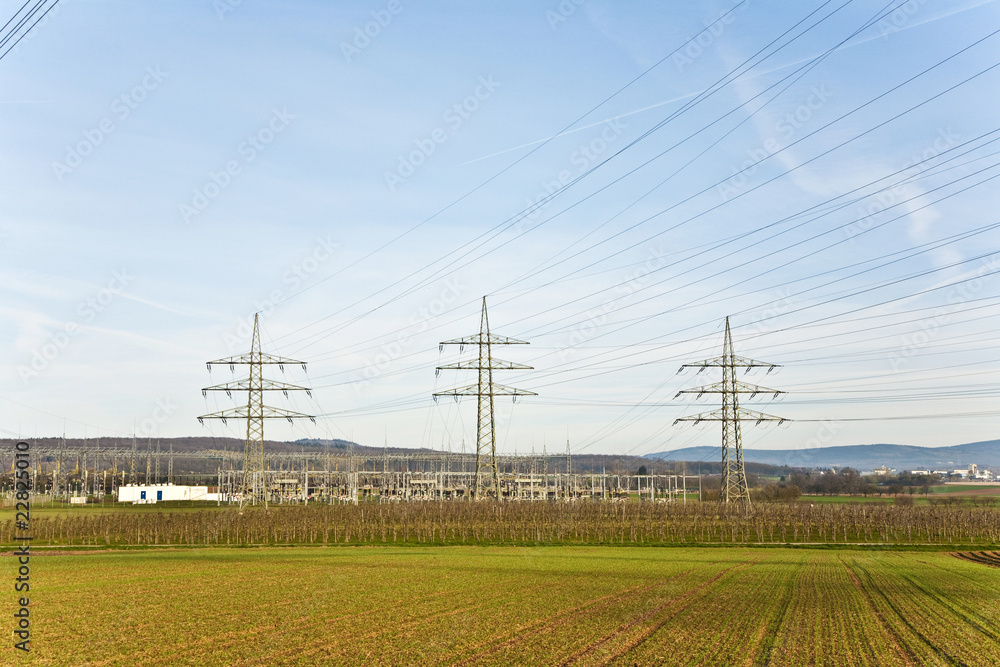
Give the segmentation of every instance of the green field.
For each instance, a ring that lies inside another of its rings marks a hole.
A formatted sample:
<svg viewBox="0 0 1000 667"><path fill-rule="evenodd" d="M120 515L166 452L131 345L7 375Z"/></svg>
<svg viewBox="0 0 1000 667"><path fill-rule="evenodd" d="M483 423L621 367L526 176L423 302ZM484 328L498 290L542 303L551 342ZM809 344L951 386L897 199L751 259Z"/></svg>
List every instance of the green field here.
<svg viewBox="0 0 1000 667"><path fill-rule="evenodd" d="M930 487L930 492L934 494L944 494L953 493L974 492L995 493L1000 489L1000 485L984 484L953 484L933 486Z"/></svg>
<svg viewBox="0 0 1000 667"><path fill-rule="evenodd" d="M107 552L33 557L31 605L33 638L31 665L304 665L331 664L510 665L542 664L863 665L1000 664L1000 569L961 560L946 553L808 549L553 547L319 548L233 548ZM4 664L15 664L14 648L4 647Z"/></svg>
<svg viewBox="0 0 1000 667"><path fill-rule="evenodd" d="M860 502L871 503L894 503L893 496L867 496L835 495L804 495L799 498L798 502L807 503L856 503ZM919 498L915 498L915 502L919 501Z"/></svg>
<svg viewBox="0 0 1000 667"><path fill-rule="evenodd" d="M115 503L110 498L103 503L99 502L82 505L72 505L62 500L42 503L33 502L31 506L32 517L43 518L82 516L92 516L104 514L122 513L153 514L165 512L192 512L202 510L210 511L215 510L228 509L228 505L220 505L215 502L189 501L162 501L156 504L134 505L130 503ZM12 500L0 508L0 522L15 519L15 506Z"/></svg>

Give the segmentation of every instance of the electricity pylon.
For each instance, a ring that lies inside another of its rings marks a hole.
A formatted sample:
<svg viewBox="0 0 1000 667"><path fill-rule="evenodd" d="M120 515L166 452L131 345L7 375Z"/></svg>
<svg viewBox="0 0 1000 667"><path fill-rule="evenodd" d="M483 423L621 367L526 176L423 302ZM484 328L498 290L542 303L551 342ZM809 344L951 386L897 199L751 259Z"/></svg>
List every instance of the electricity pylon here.
<svg viewBox="0 0 1000 667"><path fill-rule="evenodd" d="M137 484L136 463L137 453L135 432L133 433L132 446L129 462L129 484L132 485Z"/></svg>
<svg viewBox="0 0 1000 667"><path fill-rule="evenodd" d="M259 336L258 314L255 314L251 348L249 353L206 362L210 373L212 365L229 365L232 372L236 365L249 365L249 374L247 378L210 386L202 389L203 396L209 391L225 391L230 397L233 391L248 391L247 406L228 409L197 417L200 423L205 419L221 419L224 423L229 419L246 419L247 430L244 466L240 503L240 511L246 505L262 502L267 509L269 495L265 475L264 438L264 419L285 418L291 423L293 419L307 418L315 423L315 416L267 406L263 402L263 391L280 390L287 396L288 391L301 390L312 396L309 388L263 378L263 365L277 365L283 373L285 364L298 364L306 371L306 362L262 353Z"/></svg>
<svg viewBox="0 0 1000 667"><path fill-rule="evenodd" d="M741 421L785 423L786 419L742 408L739 404L739 394L750 394L751 400L758 394L773 394L775 398L785 392L744 383L736 379L736 369L766 368L768 373L781 366L741 357L734 353L728 316L725 323L725 338L722 356L694 363L682 365L681 370L688 368L698 368L699 373L708 368L723 368L723 382L680 391L675 398L683 394L722 394L722 409L678 419L673 423L715 421L722 422L722 482L720 492L720 503L741 502L748 508L751 502L745 471L741 433Z"/></svg>
<svg viewBox="0 0 1000 667"><path fill-rule="evenodd" d="M493 370L532 370L531 366L492 358L493 345L528 345L528 342L490 333L485 295L482 304L480 332L476 335L440 342L440 350L445 345L478 345L478 355L476 359L436 367L436 374L445 369L478 370L478 380L476 384L433 394L435 401L442 396L478 396L476 472L472 494L474 499L483 499L489 492L484 478L488 476L492 484L492 492L498 500L501 496L496 451L494 396L501 396L520 396L537 395L536 393L499 384L493 382Z"/></svg>

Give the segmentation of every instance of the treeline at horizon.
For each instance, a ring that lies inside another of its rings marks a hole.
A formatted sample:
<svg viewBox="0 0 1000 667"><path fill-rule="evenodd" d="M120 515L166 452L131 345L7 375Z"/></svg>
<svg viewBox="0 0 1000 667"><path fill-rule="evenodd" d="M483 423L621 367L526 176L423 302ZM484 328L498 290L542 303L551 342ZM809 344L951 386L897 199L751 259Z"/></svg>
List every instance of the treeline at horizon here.
<svg viewBox="0 0 1000 667"><path fill-rule="evenodd" d="M843 468L836 471L827 471L822 474L805 471L794 472L784 477L779 486L784 482L789 486L796 487L806 494L832 495L877 496L889 495L893 496L921 494L925 495L929 494L931 485L942 483L937 475L916 475L906 472L897 474L877 475L862 475L854 468Z"/></svg>

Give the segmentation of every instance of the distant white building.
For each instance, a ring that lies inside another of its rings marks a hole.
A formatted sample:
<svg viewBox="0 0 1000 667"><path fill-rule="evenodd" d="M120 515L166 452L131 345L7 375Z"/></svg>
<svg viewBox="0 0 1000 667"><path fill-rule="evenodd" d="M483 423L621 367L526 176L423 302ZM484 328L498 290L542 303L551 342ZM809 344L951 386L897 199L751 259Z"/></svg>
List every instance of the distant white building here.
<svg viewBox="0 0 1000 667"><path fill-rule="evenodd" d="M991 481L995 478L990 470L979 470L975 464L970 466L969 472L971 478L981 481Z"/></svg>
<svg viewBox="0 0 1000 667"><path fill-rule="evenodd" d="M164 485L127 485L118 488L118 502L130 502L134 504L154 504L159 501L196 500L209 500L208 486L181 486L170 484Z"/></svg>
<svg viewBox="0 0 1000 667"><path fill-rule="evenodd" d="M977 464L970 464L968 469L959 469L951 471L950 475L964 478L982 480L990 480L994 476L988 471L979 471Z"/></svg>

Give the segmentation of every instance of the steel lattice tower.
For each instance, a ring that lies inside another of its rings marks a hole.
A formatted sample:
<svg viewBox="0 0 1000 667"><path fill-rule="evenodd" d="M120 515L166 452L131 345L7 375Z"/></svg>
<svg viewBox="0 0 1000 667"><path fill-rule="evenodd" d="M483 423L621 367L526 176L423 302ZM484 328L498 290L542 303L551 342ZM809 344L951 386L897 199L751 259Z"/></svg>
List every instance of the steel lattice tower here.
<svg viewBox="0 0 1000 667"><path fill-rule="evenodd" d="M750 394L752 398L759 394L772 394L776 397L785 392L740 382L736 376L736 369L766 368L768 373L781 366L736 356L734 352L729 317L725 322L725 336L722 356L681 366L681 370L688 368L698 368L699 373L708 368L721 368L723 372L722 382L680 391L675 398L683 394L722 394L722 409L678 419L673 423L685 422L722 421L722 482L720 492L720 503L740 503L748 507L751 501L745 471L741 433L741 421L784 423L787 419L742 408L739 403L739 394Z"/></svg>
<svg viewBox="0 0 1000 667"><path fill-rule="evenodd" d="M261 502L267 507L269 498L264 452L264 419L285 418L290 422L298 418L307 418L315 423L314 416L268 406L264 404L263 393L269 390L282 390L287 397L287 391L300 390L312 396L309 388L263 378L263 365L277 365L283 373L285 364L298 364L306 371L306 362L276 356L261 352L258 315L255 313L251 349L249 353L207 362L207 367L210 373L212 365L229 365L232 371L236 365L249 365L249 374L247 378L203 388L202 393L206 396L208 391L225 391L230 397L233 391L248 391L247 407L232 408L198 417L199 423L206 419L221 419L224 423L229 419L246 419L246 443L240 503L240 510L246 505Z"/></svg>
<svg viewBox="0 0 1000 667"><path fill-rule="evenodd" d="M137 478L135 469L137 453L135 433L133 433L132 449L129 461L129 485L137 484Z"/></svg>
<svg viewBox="0 0 1000 667"><path fill-rule="evenodd" d="M510 387L493 382L493 370L532 370L531 366L492 358L493 345L528 345L528 342L497 335L490 332L485 295L482 304L480 332L475 335L441 342L439 346L475 344L479 347L477 359L437 367L435 372L446 369L476 370L478 374L477 384L433 394L435 400L443 396L477 396L477 437L476 472L472 494L475 499L484 498L489 493L484 478L490 478L494 498L501 497L496 451L494 396L513 396L538 395L533 392Z"/></svg>

